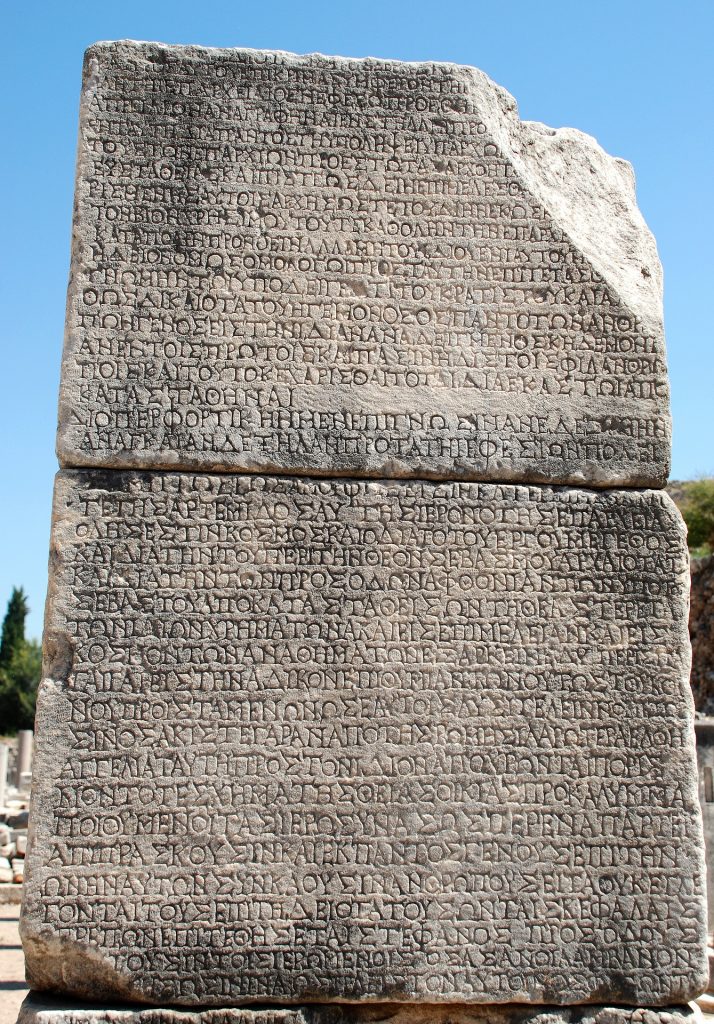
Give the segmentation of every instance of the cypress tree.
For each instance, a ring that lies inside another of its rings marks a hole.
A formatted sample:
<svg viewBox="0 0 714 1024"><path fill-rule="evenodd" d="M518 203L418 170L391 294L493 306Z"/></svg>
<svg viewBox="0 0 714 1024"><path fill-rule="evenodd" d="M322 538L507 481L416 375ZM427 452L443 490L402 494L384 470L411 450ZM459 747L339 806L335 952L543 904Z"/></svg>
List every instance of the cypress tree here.
<svg viewBox="0 0 714 1024"><path fill-rule="evenodd" d="M7 668L12 660L15 653L20 651L24 644L25 638L25 620L29 610L26 596L22 588L14 588L11 596L3 623L0 641L0 668Z"/></svg>
<svg viewBox="0 0 714 1024"><path fill-rule="evenodd" d="M25 639L25 622L29 609L26 595L22 589L14 588L10 599L0 635L0 735L14 733L19 728L32 728L34 717L37 688L41 673L41 645L35 641Z"/></svg>

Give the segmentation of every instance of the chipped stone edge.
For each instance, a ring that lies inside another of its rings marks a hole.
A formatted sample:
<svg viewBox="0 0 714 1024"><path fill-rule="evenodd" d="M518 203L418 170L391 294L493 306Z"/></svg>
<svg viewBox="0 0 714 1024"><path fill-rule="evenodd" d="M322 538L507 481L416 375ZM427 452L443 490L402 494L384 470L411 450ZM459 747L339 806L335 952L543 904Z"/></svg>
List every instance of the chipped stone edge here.
<svg viewBox="0 0 714 1024"><path fill-rule="evenodd" d="M173 54L185 60L219 59L241 54L277 57L292 65L329 63L338 66L370 65L398 69L446 68L467 87L484 117L488 117L491 134L518 172L534 199L541 203L553 221L605 281L614 296L656 337L662 358L666 361L662 301L662 270L655 241L637 205L633 167L626 160L608 155L593 137L573 128L554 129L535 121L520 121L516 99L480 69L451 62L426 61L412 62L370 57L358 58L239 47L222 48L128 40L96 42L85 51L80 108L71 255L56 447L60 465L65 468L84 466L140 467L149 469L202 468L207 470L286 473L286 468L270 464L255 466L237 464L207 453L193 459L178 452L117 453L84 457L67 438L74 404L65 381L65 368L76 345L71 323L71 310L78 296L86 246L79 229L86 166L89 156L84 145L84 125L89 114L90 100L101 77L102 57L123 53L146 60L157 54ZM503 477L553 485L570 484L603 487L665 487L671 464L671 416L668 383L665 407L661 414L667 426L667 444L659 474L638 474L634 469L613 480L604 467L585 482L577 471L557 477L518 469ZM481 471L446 472L437 479L494 479ZM423 473L406 468L398 477L419 478ZM306 465L292 471L317 475L321 470ZM385 469L361 474L374 477L384 476ZM323 475L340 475L327 468Z"/></svg>
<svg viewBox="0 0 714 1024"><path fill-rule="evenodd" d="M135 58L163 51L184 59L202 60L237 55L276 56L291 65L330 63L340 66L379 65L397 70L439 68L449 70L479 98L481 111L491 113L490 130L526 181L537 201L545 193L544 206L556 224L601 274L619 298L650 327L662 328L662 271L655 240L636 202L634 169L628 160L608 154L593 136L571 127L553 128L539 122L520 119L517 100L505 89L477 67L445 61L409 61L372 57L346 57L315 52L307 54L243 47L222 48L126 39L96 42L86 50L82 95L90 95L98 80L102 55L125 51ZM642 246L645 261L625 258L621 248L625 239ZM544 174L542 159L553 164L553 175ZM592 190L592 176L598 186L609 185L609 191ZM617 229L613 238L602 233L605 226ZM612 281L612 270L622 275L622 280ZM566 200L572 190L574 202Z"/></svg>

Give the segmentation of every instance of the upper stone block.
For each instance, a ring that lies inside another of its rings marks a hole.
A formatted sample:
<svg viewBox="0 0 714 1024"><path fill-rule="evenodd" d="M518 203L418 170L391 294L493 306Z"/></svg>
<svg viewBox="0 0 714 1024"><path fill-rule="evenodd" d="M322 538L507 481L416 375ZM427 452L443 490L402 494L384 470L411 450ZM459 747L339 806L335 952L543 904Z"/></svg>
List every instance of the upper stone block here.
<svg viewBox="0 0 714 1024"><path fill-rule="evenodd" d="M123 42L96 44L85 56L72 261L57 447L63 466L187 468L378 476L414 476L621 485L663 485L669 469L670 428L661 305L661 272L654 242L636 206L631 168L579 132L519 121L515 100L480 72L467 67Z"/></svg>

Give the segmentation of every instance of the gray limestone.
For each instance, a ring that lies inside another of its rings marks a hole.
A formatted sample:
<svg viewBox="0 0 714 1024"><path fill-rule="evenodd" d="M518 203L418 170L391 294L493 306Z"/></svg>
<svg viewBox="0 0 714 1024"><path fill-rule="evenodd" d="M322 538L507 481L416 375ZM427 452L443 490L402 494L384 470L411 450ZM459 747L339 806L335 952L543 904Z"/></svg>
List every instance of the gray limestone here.
<svg viewBox="0 0 714 1024"><path fill-rule="evenodd" d="M31 987L92 999L191 1005L386 1000L437 1003L614 1003L664 1005L686 1001L706 985L704 881L686 620L688 564L684 527L667 493L461 482L324 480L298 477L78 470L59 474L56 489L37 754L22 931Z"/></svg>
<svg viewBox="0 0 714 1024"><path fill-rule="evenodd" d="M356 1007L352 1006L309 1006L286 1009L269 1009L225 1008L190 1011L166 1007L159 1009L136 1007L84 1007L46 999L32 994L25 999L17 1024L700 1024L702 1017L693 1006L673 1007L661 1010L647 1010L608 1006L595 1006L566 1009L554 1007L490 1007L470 1008L462 1006L439 1006L409 1007L388 1004Z"/></svg>
<svg viewBox="0 0 714 1024"><path fill-rule="evenodd" d="M687 548L683 521L662 487L669 464L670 430L658 257L636 204L631 169L581 133L520 121L512 98L477 70L457 66L124 42L96 44L85 55L72 260L62 378L50 570L22 928L30 986L73 1002L26 1001L20 1024L682 1024L696 1017L684 1004L707 985L705 878L689 672Z"/></svg>
<svg viewBox="0 0 714 1024"><path fill-rule="evenodd" d="M63 466L263 471L331 475L486 479L584 484L662 486L669 467L670 427L661 302L661 271L654 242L637 208L631 167L580 132L520 121L514 99L481 72L462 66L122 42L97 44L87 52L82 97L72 264L57 446Z"/></svg>

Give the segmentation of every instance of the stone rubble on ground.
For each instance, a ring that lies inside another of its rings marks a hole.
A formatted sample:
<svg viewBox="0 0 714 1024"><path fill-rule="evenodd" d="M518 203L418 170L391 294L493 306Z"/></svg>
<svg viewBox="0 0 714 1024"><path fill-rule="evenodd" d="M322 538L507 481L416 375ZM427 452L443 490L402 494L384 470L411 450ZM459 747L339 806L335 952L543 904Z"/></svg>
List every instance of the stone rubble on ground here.
<svg viewBox="0 0 714 1024"><path fill-rule="evenodd" d="M29 788L31 777L33 742L33 730L20 730L16 736L6 738L0 742L0 904L19 903L21 896L21 885L24 875L24 862L27 846L27 836Z"/></svg>
<svg viewBox="0 0 714 1024"><path fill-rule="evenodd" d="M11 883L14 881L13 870L10 862L6 856L0 856L0 883Z"/></svg>
<svg viewBox="0 0 714 1024"><path fill-rule="evenodd" d="M0 825L0 877L0 889L4 886L9 886L22 883L24 876L24 868L27 845L27 831ZM16 816L12 815L7 820L17 820ZM2 895L0 890L0 902Z"/></svg>

